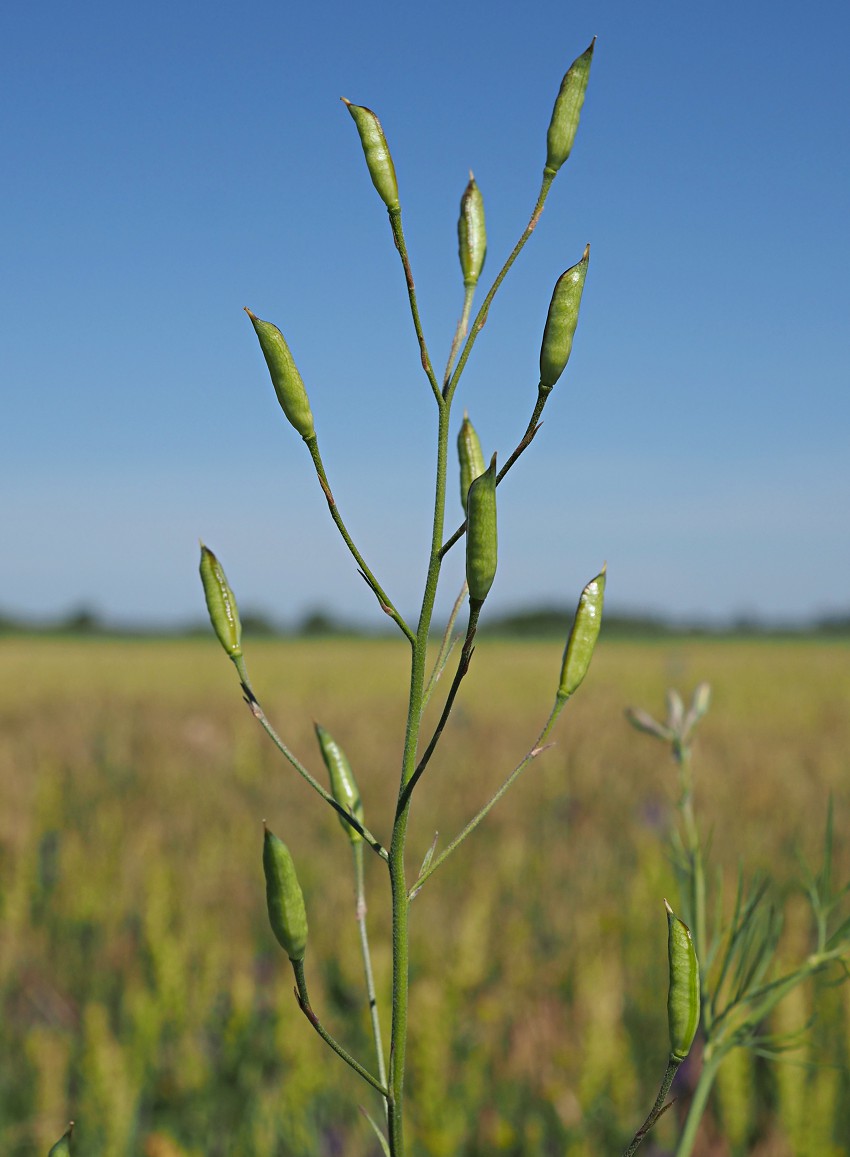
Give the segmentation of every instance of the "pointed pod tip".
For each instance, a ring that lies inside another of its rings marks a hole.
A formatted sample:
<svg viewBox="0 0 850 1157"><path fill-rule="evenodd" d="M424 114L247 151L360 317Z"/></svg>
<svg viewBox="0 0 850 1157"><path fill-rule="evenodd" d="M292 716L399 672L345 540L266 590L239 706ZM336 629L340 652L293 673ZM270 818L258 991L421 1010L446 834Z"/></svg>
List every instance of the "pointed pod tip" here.
<svg viewBox="0 0 850 1157"><path fill-rule="evenodd" d="M249 318L253 321L257 320L256 315L247 307L243 307L244 312L248 315Z"/></svg>
<svg viewBox="0 0 850 1157"><path fill-rule="evenodd" d="M341 95L340 99L346 106L350 108L351 107L351 103L348 99Z"/></svg>
<svg viewBox="0 0 850 1157"><path fill-rule="evenodd" d="M586 243L586 245L583 253L582 260L586 262L589 260L590 248L590 243Z"/></svg>
<svg viewBox="0 0 850 1157"><path fill-rule="evenodd" d="M594 51L597 39L597 35L594 35L588 48L586 51L587 53L592 55Z"/></svg>
<svg viewBox="0 0 850 1157"><path fill-rule="evenodd" d="M667 915L671 917L674 916L674 913L666 898L664 898L664 904L666 909Z"/></svg>

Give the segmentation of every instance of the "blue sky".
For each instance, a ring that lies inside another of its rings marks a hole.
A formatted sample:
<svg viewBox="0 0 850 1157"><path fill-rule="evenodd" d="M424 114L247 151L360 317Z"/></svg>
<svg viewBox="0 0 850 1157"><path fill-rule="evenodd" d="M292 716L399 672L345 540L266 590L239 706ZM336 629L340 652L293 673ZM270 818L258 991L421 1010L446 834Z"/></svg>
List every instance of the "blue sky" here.
<svg viewBox="0 0 850 1157"><path fill-rule="evenodd" d="M538 229L496 301L458 395L455 431L467 406L487 452L509 453L524 427L535 396L540 337L554 280L592 243L590 271L572 361L551 399L537 443L500 490L500 568L491 596L494 611L539 601L573 604L583 583L608 559L610 606L719 619L741 613L801 617L850 607L850 293L848 7L837 2L688 5L540 1L531 8L471 1L463 5L297 4L33 3L0 15L0 144L6 167L0 239L2 430L0 533L0 610L48 618L85 602L115 621L172 623L202 613L196 561L198 535L219 553L241 603L290 622L317 605L369 622L374 604L332 528L304 448L278 410L243 305L283 328L307 384L334 492L362 550L397 604L412 614L418 602L428 536L435 406L419 364L399 264L341 95L378 111L393 151L424 325L435 362L444 362L462 297L456 252L457 206L471 166L486 199L491 278L527 220L538 187L551 104L568 63L598 35L590 89L574 154L559 176ZM448 564L444 607L461 581L462 551ZM461 513L452 483L450 523Z"/></svg>

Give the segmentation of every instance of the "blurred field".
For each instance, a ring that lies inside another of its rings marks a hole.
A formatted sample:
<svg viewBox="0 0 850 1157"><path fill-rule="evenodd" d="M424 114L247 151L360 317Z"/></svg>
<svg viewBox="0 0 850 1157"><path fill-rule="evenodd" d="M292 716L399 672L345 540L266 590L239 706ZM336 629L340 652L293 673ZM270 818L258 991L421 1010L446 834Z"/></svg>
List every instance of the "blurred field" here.
<svg viewBox="0 0 850 1157"><path fill-rule="evenodd" d="M377 1150L357 1105L379 1113L377 1098L319 1042L294 1004L290 968L266 927L261 858L261 818L291 845L306 896L311 929L307 965L313 1003L328 1026L359 1056L371 1058L352 900L349 848L335 817L280 758L241 702L234 672L214 642L28 641L0 640L0 1152L9 1157L43 1154L74 1116L79 1157L363 1157ZM676 895L664 844L675 788L675 771L662 745L627 728L622 709L631 703L661 714L665 688L710 680L715 698L694 751L700 821L730 889L739 862L771 871L790 908L783 951L790 962L807 950L805 911L793 889L799 854L817 859L830 792L835 799L839 878L850 876L850 658L846 646L808 643L602 643L587 683L557 726L556 740L467 844L433 878L414 903L410 1132L413 1154L434 1156L618 1154L652 1102L666 1059L666 925L661 897ZM311 721L320 720L346 748L359 778L369 825L386 841L393 809L407 685L406 648L399 642L268 643L251 646L248 665L265 709L292 748L318 773ZM702 1154L825 1155L850 1152L850 986L803 993L783 1010L779 1028L793 1028L816 1016L805 1045L780 1066L743 1057L725 1074L705 1125ZM483 640L441 749L415 797L408 866L414 873L436 829L446 843L526 751L547 715L559 671L560 647ZM388 890L381 862L371 857L369 927L381 993L389 991ZM641 1152L663 1152L675 1134L674 1108Z"/></svg>

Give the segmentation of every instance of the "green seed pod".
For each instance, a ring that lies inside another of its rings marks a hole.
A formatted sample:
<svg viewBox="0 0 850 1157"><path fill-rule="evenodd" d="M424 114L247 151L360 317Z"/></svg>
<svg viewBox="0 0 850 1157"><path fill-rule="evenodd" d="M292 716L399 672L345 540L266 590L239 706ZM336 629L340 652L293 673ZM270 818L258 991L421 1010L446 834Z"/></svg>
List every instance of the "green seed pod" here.
<svg viewBox="0 0 850 1157"><path fill-rule="evenodd" d="M487 246L483 198L471 172L470 179L461 200L458 227L459 256L465 287L469 288L474 287L477 283L485 261Z"/></svg>
<svg viewBox="0 0 850 1157"><path fill-rule="evenodd" d="M541 346L540 361L540 385L551 389L562 374L570 357L589 260L589 244L580 261L563 273L556 283L550 303Z"/></svg>
<svg viewBox="0 0 850 1157"><path fill-rule="evenodd" d="M201 555L199 568L209 615L214 630L224 649L230 657L236 659L242 655L241 638L241 626L237 604L220 563L212 551L201 542Z"/></svg>
<svg viewBox="0 0 850 1157"><path fill-rule="evenodd" d="M597 641L601 625L606 579L606 565L602 571L584 587L579 600L570 634L564 651L558 695L562 698L570 697L578 688L586 676Z"/></svg>
<svg viewBox="0 0 850 1157"><path fill-rule="evenodd" d="M303 896L296 874L292 858L286 845L264 825L263 864L266 882L267 907L271 926L277 940L292 961L299 961L304 958L307 938L307 921Z"/></svg>
<svg viewBox="0 0 850 1157"><path fill-rule="evenodd" d="M691 1047L700 1020L700 995L699 966L690 931L686 925L675 915L665 899L668 923L668 955L669 967L668 1022L672 1059L681 1062L686 1058Z"/></svg>
<svg viewBox="0 0 850 1157"><path fill-rule="evenodd" d="M569 156L575 139L588 82L595 43L595 36L588 49L573 62L564 77L555 103L547 135L547 158L544 172L553 177Z"/></svg>
<svg viewBox="0 0 850 1157"><path fill-rule="evenodd" d="M464 512L466 511L468 492L472 481L484 473L486 469L478 436L465 411L463 421L458 436L457 443L460 471L460 490L461 502Z"/></svg>
<svg viewBox="0 0 850 1157"><path fill-rule="evenodd" d="M494 454L487 470L471 482L468 492L467 507L466 577L471 601L483 602L493 583L497 565L496 471L496 455Z"/></svg>
<svg viewBox="0 0 850 1157"><path fill-rule="evenodd" d="M313 418L304 384L287 344L281 332L274 324L260 320L246 307L247 313L258 337L278 400L288 420L306 441L315 434Z"/></svg>
<svg viewBox="0 0 850 1157"><path fill-rule="evenodd" d="M399 208L398 186L394 166L380 121L373 111L363 106L354 105L345 98L342 98L352 117L359 133L367 165L373 184L389 211Z"/></svg>
<svg viewBox="0 0 850 1157"><path fill-rule="evenodd" d="M360 792L346 755L326 729L316 722L315 730L323 759L329 774L332 794L335 801L350 815L362 825L364 824L364 814ZM353 845L363 840L362 836L340 815L339 820Z"/></svg>
<svg viewBox="0 0 850 1157"><path fill-rule="evenodd" d="M48 1157L70 1157L70 1143L74 1126L74 1122L70 1122L66 1131L60 1139L49 1150Z"/></svg>

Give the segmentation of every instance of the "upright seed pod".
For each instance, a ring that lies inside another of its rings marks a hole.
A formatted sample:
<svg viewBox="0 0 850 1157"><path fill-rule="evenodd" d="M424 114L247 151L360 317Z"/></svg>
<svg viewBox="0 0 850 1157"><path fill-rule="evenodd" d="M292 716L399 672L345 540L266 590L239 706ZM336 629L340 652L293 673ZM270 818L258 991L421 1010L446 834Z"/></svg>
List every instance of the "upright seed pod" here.
<svg viewBox="0 0 850 1157"><path fill-rule="evenodd" d="M665 899L668 924L668 959L669 965L668 1022L672 1061L681 1062L688 1056L699 1023L700 1013L700 994L699 967L690 929L676 916Z"/></svg>
<svg viewBox="0 0 850 1157"><path fill-rule="evenodd" d="M315 730L322 756L329 774L332 795L335 801L339 805L362 826L364 822L364 813L359 789L345 753L325 728L316 723ZM353 845L362 841L362 837L340 814L339 820Z"/></svg>
<svg viewBox="0 0 850 1157"><path fill-rule="evenodd" d="M570 357L589 260L589 244L580 261L563 273L556 283L549 306L540 353L540 385L548 389L553 387L563 372Z"/></svg>
<svg viewBox="0 0 850 1157"><path fill-rule="evenodd" d="M380 121L375 113L364 106L356 106L345 98L341 98L348 109L356 125L361 141L369 173L375 188L389 211L399 209L399 201L397 180L393 162Z"/></svg>
<svg viewBox="0 0 850 1157"><path fill-rule="evenodd" d="M70 1143L75 1122L71 1121L64 1135L49 1149L48 1157L70 1157Z"/></svg>
<svg viewBox="0 0 850 1157"><path fill-rule="evenodd" d="M472 172L461 201L458 229L459 256L465 288L473 288L477 283L485 261L487 246L483 199Z"/></svg>
<svg viewBox="0 0 850 1157"><path fill-rule="evenodd" d="M291 855L285 844L264 825L263 867L265 876L268 913L272 931L292 962L303 960L305 953L308 929L303 895L296 874Z"/></svg>
<svg viewBox="0 0 850 1157"><path fill-rule="evenodd" d="M564 651L558 695L565 700L576 691L586 676L597 641L601 625L606 579L606 565L584 588L579 600L570 634Z"/></svg>
<svg viewBox="0 0 850 1157"><path fill-rule="evenodd" d="M482 603L490 590L495 576L497 565L496 471L496 454L494 454L487 470L472 481L468 489L467 506L466 576L471 602Z"/></svg>
<svg viewBox="0 0 850 1157"><path fill-rule="evenodd" d="M484 473L486 469L478 436L466 412L458 435L457 446L460 470L460 492L462 508L466 513L468 492L472 481Z"/></svg>
<svg viewBox="0 0 850 1157"><path fill-rule="evenodd" d="M589 78L595 42L595 36L588 49L574 61L563 78L553 111L547 135L547 158L544 172L553 177L569 156L575 139Z"/></svg>
<svg viewBox="0 0 850 1157"><path fill-rule="evenodd" d="M242 654L241 639L241 625L237 604L220 563L212 551L201 542L201 554L199 570L204 590L206 602L212 626L223 648L232 659L238 659Z"/></svg>
<svg viewBox="0 0 850 1157"><path fill-rule="evenodd" d="M278 400L288 420L306 441L315 434L313 418L304 384L288 346L281 332L274 324L261 320L246 308L246 312L251 321L260 343Z"/></svg>

